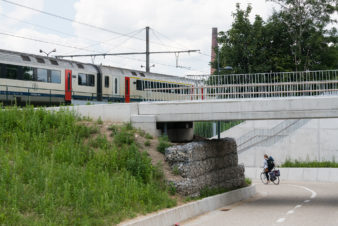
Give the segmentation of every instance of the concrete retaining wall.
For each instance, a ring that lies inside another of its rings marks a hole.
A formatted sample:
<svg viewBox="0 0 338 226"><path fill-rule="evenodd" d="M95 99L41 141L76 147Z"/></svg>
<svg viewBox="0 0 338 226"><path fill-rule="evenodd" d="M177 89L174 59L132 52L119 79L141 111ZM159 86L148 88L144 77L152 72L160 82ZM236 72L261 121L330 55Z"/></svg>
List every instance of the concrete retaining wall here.
<svg viewBox="0 0 338 226"><path fill-rule="evenodd" d="M220 208L230 204L236 202L250 198L256 194L256 189L254 185L250 185L252 186L239 189L222 194L210 197L205 198L201 200L193 202L174 208L166 210L161 211L157 213L151 214L147 216L140 217L136 219L120 224L120 226L171 226L182 221L189 219Z"/></svg>
<svg viewBox="0 0 338 226"><path fill-rule="evenodd" d="M79 114L79 115L92 118L94 120L96 120L100 118L105 121L120 122L130 122L131 120L131 115L136 115L138 114L138 110L137 103L128 103L130 104L122 103L115 103L113 104L88 105L73 106L69 106L63 107L61 108L66 108L70 110L73 110ZM47 108L51 110L56 110L60 109L59 107L55 107L53 108Z"/></svg>
<svg viewBox="0 0 338 226"><path fill-rule="evenodd" d="M280 177L282 181L283 180L304 181L308 181L329 182L338 182L338 168L279 168L281 175ZM262 171L262 168L245 167L245 176L254 179L260 179L260 175Z"/></svg>

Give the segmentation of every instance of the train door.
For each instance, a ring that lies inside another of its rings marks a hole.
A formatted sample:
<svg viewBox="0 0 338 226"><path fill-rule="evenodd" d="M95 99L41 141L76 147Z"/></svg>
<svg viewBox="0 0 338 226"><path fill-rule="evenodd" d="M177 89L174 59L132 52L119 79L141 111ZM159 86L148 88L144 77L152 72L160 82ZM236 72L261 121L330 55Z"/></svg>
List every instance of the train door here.
<svg viewBox="0 0 338 226"><path fill-rule="evenodd" d="M125 102L128 103L130 102L130 79L129 77L125 77Z"/></svg>
<svg viewBox="0 0 338 226"><path fill-rule="evenodd" d="M70 102L72 98L72 71L70 70L65 70L65 100L66 102Z"/></svg>

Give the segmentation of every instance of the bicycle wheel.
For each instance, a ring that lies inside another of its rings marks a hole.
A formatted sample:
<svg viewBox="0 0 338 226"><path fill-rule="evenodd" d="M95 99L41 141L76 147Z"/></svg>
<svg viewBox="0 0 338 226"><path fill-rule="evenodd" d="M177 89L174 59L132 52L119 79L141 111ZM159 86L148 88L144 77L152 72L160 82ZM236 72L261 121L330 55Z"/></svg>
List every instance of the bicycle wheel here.
<svg viewBox="0 0 338 226"><path fill-rule="evenodd" d="M281 182L280 181L279 177L275 177L277 178L272 182L276 185L277 185Z"/></svg>
<svg viewBox="0 0 338 226"><path fill-rule="evenodd" d="M260 176L261 180L263 184L268 184L268 183L265 172L262 172Z"/></svg>

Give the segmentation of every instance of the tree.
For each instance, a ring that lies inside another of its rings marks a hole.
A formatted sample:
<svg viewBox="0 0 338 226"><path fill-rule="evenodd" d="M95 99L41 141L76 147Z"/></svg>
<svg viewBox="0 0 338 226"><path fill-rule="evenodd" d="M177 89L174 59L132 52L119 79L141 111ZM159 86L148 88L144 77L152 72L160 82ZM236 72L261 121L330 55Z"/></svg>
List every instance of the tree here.
<svg viewBox="0 0 338 226"><path fill-rule="evenodd" d="M301 69L302 70L308 70L313 65L319 63L316 60L318 52L317 50L323 50L327 48L329 44L324 36L330 33L326 30L327 24L334 23L338 22L330 17L338 10L337 0L266 0L269 1L274 2L281 6L280 16L288 28L288 32L292 40L290 47L292 53L295 70Z"/></svg>
<svg viewBox="0 0 338 226"><path fill-rule="evenodd" d="M251 5L247 6L246 10L242 10L239 4L236 4L236 13L233 13L234 21L230 30L226 32L220 32L218 41L220 45L219 53L220 55L220 60L219 64L221 68L231 64L234 73L249 73L267 69L264 64L261 63L265 61L266 54L265 41L264 21L260 16L256 16L255 20L253 24L250 23L249 16L252 9ZM217 62L213 65L216 69Z"/></svg>
<svg viewBox="0 0 338 226"><path fill-rule="evenodd" d="M219 54L219 65L217 61L211 65L217 69L217 64L222 68L230 65L233 69L232 73L244 73L289 71L306 70L338 69L338 39L337 30L333 25L332 29L328 30L328 25L337 23L331 18L333 13L337 11L337 0L269 0L277 3L282 6L280 11L274 11L272 15L265 21L257 14L252 24L249 19L252 8L249 4L245 10L240 8L239 4L236 5L236 10L233 14L234 21L231 27L228 31L219 33L219 46L216 50Z"/></svg>

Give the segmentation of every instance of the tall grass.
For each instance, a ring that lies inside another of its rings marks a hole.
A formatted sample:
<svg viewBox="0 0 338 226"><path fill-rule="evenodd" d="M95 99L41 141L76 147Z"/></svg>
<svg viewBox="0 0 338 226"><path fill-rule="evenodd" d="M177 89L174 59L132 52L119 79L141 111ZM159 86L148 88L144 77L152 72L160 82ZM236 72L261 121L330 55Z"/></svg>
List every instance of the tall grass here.
<svg viewBox="0 0 338 226"><path fill-rule="evenodd" d="M56 112L48 112L42 109L35 110L31 108L8 108L0 111L0 224L7 225L108 225L115 224L126 218L133 217L140 213L145 213L172 206L176 204L168 195L168 188L163 181L163 175L157 167L152 165L150 160L145 153L139 152L134 142L128 125L115 135L113 142L108 142L104 136L99 136L95 139L90 138L94 130L77 123L76 118L71 112L64 111Z"/></svg>
<svg viewBox="0 0 338 226"><path fill-rule="evenodd" d="M213 136L213 123L215 122L195 122L194 125L194 134L202 137L209 138ZM229 121L227 122L222 122L220 123L221 127L220 131L222 132L227 130L239 124L244 121Z"/></svg>
<svg viewBox="0 0 338 226"><path fill-rule="evenodd" d="M321 162L317 161L308 161L304 162L295 160L296 161L287 160L280 166L282 167L286 167L291 168L289 167L298 168L338 168L338 163L334 161L325 161Z"/></svg>

